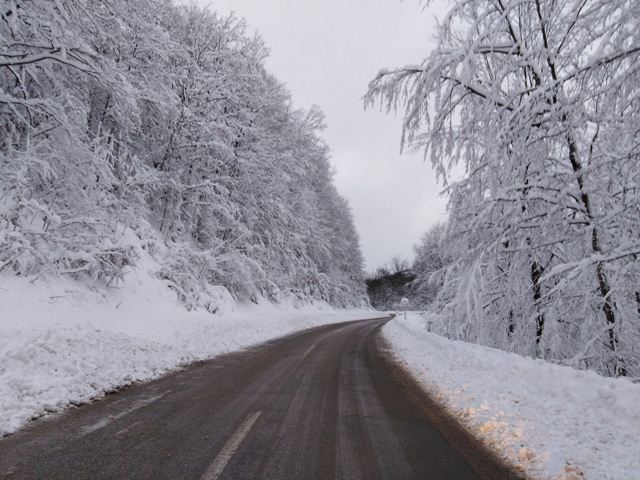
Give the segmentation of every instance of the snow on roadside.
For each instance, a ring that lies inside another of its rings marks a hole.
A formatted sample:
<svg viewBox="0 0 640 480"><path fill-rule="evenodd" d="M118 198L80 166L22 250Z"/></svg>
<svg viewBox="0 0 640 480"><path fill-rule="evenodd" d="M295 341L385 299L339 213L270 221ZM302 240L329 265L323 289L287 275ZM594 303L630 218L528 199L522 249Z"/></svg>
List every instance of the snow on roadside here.
<svg viewBox="0 0 640 480"><path fill-rule="evenodd" d="M380 316L379 312L365 311L337 311L326 305L316 305L294 310L290 305L275 306L269 303L240 307L228 299L221 298L222 315L214 315L204 312L188 312L178 305L174 294L161 282L140 270L131 273L123 287L98 290L70 280L60 279L50 282L40 279L34 282L8 275L0 275L0 436L13 433L35 418L98 398L119 387L155 378L185 364L245 348L286 334L324 324Z"/></svg>
<svg viewBox="0 0 640 480"><path fill-rule="evenodd" d="M625 379L604 378L591 371L579 371L483 346L450 340L427 331L426 318L414 313L407 316L407 320L399 316L383 328L383 336L390 344L395 355L427 390L481 438L531 478L562 480L596 479L637 480L640 476L640 386Z"/></svg>

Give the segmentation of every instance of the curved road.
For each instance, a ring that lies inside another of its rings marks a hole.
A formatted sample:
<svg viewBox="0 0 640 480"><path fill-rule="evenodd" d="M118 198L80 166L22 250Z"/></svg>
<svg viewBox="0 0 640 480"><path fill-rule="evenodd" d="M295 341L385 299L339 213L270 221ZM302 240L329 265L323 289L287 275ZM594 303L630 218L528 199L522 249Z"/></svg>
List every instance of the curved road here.
<svg viewBox="0 0 640 480"><path fill-rule="evenodd" d="M276 479L505 479L518 477L488 454L385 358L375 333L389 318L324 326L270 342L248 351L219 357L143 385L139 385L96 402L34 424L16 435L0 440L0 478L15 479Z"/></svg>

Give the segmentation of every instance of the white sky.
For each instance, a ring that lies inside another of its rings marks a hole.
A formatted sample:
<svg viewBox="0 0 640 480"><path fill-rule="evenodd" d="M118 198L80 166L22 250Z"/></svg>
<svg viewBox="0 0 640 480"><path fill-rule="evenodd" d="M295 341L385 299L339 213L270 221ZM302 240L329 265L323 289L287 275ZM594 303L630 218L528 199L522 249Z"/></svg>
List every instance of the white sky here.
<svg viewBox="0 0 640 480"><path fill-rule="evenodd" d="M332 162L337 170L335 182L340 193L347 198L353 211L368 272L386 263L395 255L413 259L412 247L432 224L445 219L445 200L441 198L429 162L423 162L422 155L399 154L401 119L381 112L377 108L364 112L362 99L369 83L381 68L390 68L419 63L429 54L434 14L414 0L199 0L200 5L208 5L223 16L232 11L247 21L250 32L255 30L262 36L271 52L266 66L279 80L287 84L296 105L307 108L316 103L324 111L328 127L323 134L332 151Z"/></svg>

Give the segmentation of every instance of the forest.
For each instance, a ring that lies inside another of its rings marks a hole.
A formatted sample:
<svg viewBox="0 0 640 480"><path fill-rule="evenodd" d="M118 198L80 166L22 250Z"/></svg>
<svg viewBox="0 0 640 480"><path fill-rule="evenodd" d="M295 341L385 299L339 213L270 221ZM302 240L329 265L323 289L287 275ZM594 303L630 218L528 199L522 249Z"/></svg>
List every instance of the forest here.
<svg viewBox="0 0 640 480"><path fill-rule="evenodd" d="M632 0L455 0L435 33L436 46L420 64L380 72L371 82L365 104L404 112L402 146L423 153L431 163L448 197L449 220L441 232L429 232L417 248L428 248L416 257L418 281L438 291L435 298L427 298L430 309L438 313L439 322L433 329L446 336L614 376L640 378L640 112L640 3Z"/></svg>
<svg viewBox="0 0 640 480"><path fill-rule="evenodd" d="M286 87L264 68L268 49L260 37L250 34L244 20L170 0L7 0L0 13L0 274L24 276L34 282L66 276L102 288L126 288L127 275L153 257L155 277L173 291L185 308L215 311L226 294L238 301L305 302L322 301L339 307L368 306L361 251L350 208L333 184L329 149L321 137L325 121L319 108L297 109ZM640 377L640 35L640 3L633 0L453 0L435 33L436 47L415 65L380 71L370 83L364 106L403 112L402 148L421 152L432 165L448 199L449 221L429 229L416 247L416 259L410 267L384 273L406 281L413 308L427 307L439 320L430 324L436 333L610 376ZM381 308L397 308L383 292Z"/></svg>
<svg viewBox="0 0 640 480"><path fill-rule="evenodd" d="M323 115L317 106L306 111L295 107L287 89L263 65L269 51L259 36L250 35L244 21L233 16L221 17L210 10L166 0L9 0L1 5L0 22L0 271L38 281L66 276L103 288L126 287L126 274L139 267L142 255L152 256L157 265L154 276L165 283L187 309L204 308L215 314L220 297L229 294L236 300L304 303L323 300L334 306L366 306L362 255L350 208L333 184L329 149L322 139Z"/></svg>

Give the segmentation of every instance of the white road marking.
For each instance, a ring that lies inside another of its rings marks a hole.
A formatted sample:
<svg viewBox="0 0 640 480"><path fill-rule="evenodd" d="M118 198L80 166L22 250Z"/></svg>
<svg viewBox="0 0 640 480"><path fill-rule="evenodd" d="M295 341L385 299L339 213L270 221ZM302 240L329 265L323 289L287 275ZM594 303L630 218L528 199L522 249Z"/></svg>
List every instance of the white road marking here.
<svg viewBox="0 0 640 480"><path fill-rule="evenodd" d="M314 349L316 345L315 344L310 347L302 354L301 359L307 358L305 357Z"/></svg>
<svg viewBox="0 0 640 480"><path fill-rule="evenodd" d="M233 455L252 427L262 412L261 411L257 411L251 413L234 433L232 437L227 442L221 451L207 470L199 480L216 480L220 475Z"/></svg>
<svg viewBox="0 0 640 480"><path fill-rule="evenodd" d="M121 418L138 409L148 405L162 398L167 392L153 397L152 397L138 401L129 409L114 415L110 415L107 417L94 424L83 427L79 437L83 437L108 425L112 422Z"/></svg>

